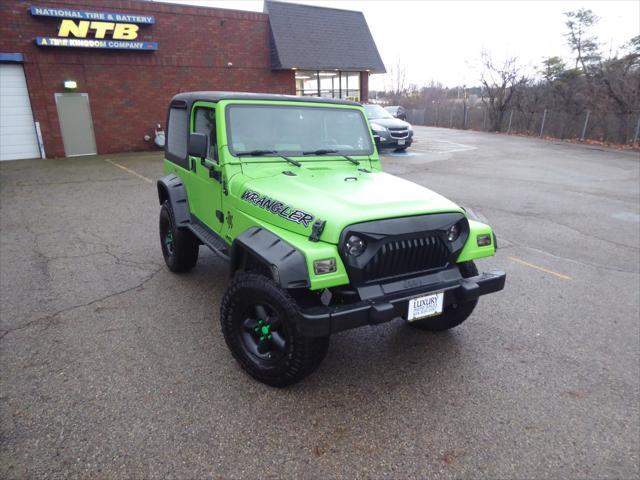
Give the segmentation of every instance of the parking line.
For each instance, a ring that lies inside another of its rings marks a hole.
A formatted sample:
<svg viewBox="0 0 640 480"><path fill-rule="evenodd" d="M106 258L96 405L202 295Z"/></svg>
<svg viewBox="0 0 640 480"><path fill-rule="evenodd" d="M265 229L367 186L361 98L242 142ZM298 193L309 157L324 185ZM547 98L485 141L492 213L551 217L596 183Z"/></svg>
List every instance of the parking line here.
<svg viewBox="0 0 640 480"><path fill-rule="evenodd" d="M510 256L509 259L516 262L529 267L555 276L561 279L566 280L572 280L572 277L541 267L530 263L520 259L516 257Z"/></svg>
<svg viewBox="0 0 640 480"><path fill-rule="evenodd" d="M153 183L153 180L138 173L120 164L109 159L104 159L106 162L112 165L125 171L130 174L135 176L149 183Z"/></svg>

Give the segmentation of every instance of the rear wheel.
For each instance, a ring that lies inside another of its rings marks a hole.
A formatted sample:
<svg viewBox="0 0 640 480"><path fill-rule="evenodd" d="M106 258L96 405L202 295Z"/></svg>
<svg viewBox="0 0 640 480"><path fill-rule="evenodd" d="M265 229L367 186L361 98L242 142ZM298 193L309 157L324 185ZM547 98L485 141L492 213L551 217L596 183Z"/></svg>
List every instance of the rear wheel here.
<svg viewBox="0 0 640 480"><path fill-rule="evenodd" d="M176 226L173 211L168 201L165 201L161 208L159 223L159 230L162 253L167 266L171 271L176 273L189 271L194 267L198 259L199 243L195 236L188 230L184 228L180 228Z"/></svg>
<svg viewBox="0 0 640 480"><path fill-rule="evenodd" d="M240 365L249 375L266 384L276 387L285 387L301 380L315 370L324 358L328 350L329 337L311 338L297 332L296 323L299 313L298 306L288 292L282 289L271 279L259 274L242 272L237 274L223 297L220 319L225 340L231 352Z"/></svg>
<svg viewBox="0 0 640 480"><path fill-rule="evenodd" d="M448 306L440 316L409 322L409 325L415 328L431 331L441 331L453 328L464 322L471 314L475 309L478 299L467 302L454 304ZM478 271L474 262L470 261L458 265L463 278L468 278L478 275Z"/></svg>

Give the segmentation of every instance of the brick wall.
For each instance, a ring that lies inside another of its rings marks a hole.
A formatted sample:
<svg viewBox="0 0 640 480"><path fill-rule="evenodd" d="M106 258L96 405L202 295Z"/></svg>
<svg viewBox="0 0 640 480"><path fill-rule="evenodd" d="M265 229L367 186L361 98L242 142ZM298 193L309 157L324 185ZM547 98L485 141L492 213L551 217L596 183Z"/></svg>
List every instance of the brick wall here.
<svg viewBox="0 0 640 480"><path fill-rule="evenodd" d="M40 121L47 157L65 156L53 93L64 91L63 80L78 81L78 91L89 94L98 154L152 149L152 142L144 142L144 134L152 135L156 123L165 126L166 108L171 97L178 92L196 90L227 90L295 94L295 84L293 71L272 71L270 63L268 16L258 13L126 0L73 0L55 1L43 0L31 2L21 1L0 1L0 52L23 53L25 71L35 121ZM138 40L159 42L158 51L147 52L41 47L35 46L35 36L56 36L60 19L32 17L28 10L31 5L47 7L62 7L85 10L155 15L155 25L140 25Z"/></svg>

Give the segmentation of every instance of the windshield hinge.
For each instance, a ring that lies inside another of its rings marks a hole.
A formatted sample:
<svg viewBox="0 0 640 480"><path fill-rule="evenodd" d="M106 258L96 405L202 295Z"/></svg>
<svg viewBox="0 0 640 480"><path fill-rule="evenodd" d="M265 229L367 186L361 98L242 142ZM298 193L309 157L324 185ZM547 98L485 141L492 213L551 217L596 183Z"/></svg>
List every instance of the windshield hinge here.
<svg viewBox="0 0 640 480"><path fill-rule="evenodd" d="M324 229L326 222L327 221L321 220L317 220L313 223L312 227L312 231L309 237L309 240L314 242L318 242L321 235Z"/></svg>

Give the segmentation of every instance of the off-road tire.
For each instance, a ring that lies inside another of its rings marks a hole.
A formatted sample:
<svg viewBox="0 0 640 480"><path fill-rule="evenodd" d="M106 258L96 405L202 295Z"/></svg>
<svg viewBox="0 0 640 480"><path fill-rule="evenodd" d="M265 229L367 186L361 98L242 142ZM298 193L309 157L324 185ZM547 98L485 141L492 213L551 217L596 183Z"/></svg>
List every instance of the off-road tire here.
<svg viewBox="0 0 640 480"><path fill-rule="evenodd" d="M222 299L220 316L221 328L227 345L235 359L246 372L259 381L274 387L285 387L301 380L316 370L328 352L329 337L306 337L297 331L296 322L300 314L298 305L287 291L279 287L272 279L258 273L238 272L227 289ZM272 312L270 319L276 318L273 334L277 333L286 340L285 346L277 350L273 346L275 359L271 359L271 353L252 352L251 338L248 338L248 332L253 335L250 315L258 305ZM260 357L269 354L269 358Z"/></svg>
<svg viewBox="0 0 640 480"><path fill-rule="evenodd" d="M429 331L444 331L455 327L461 324L470 316L477 304L478 299L472 301L450 305L444 311L440 316L409 322L409 325L416 328ZM458 265L463 278L468 278L478 275L478 271L474 262L470 261Z"/></svg>
<svg viewBox="0 0 640 480"><path fill-rule="evenodd" d="M173 272L178 273L190 271L196 265L199 251L199 242L195 236L189 230L185 228L176 227L175 219L173 211L168 201L165 201L161 207L159 222L159 230L162 253L167 267ZM171 242L168 241L168 235L171 235Z"/></svg>

